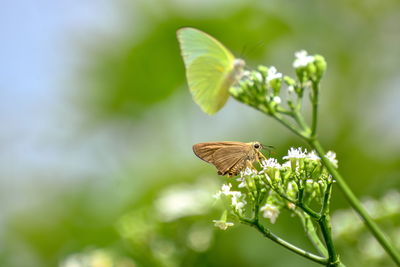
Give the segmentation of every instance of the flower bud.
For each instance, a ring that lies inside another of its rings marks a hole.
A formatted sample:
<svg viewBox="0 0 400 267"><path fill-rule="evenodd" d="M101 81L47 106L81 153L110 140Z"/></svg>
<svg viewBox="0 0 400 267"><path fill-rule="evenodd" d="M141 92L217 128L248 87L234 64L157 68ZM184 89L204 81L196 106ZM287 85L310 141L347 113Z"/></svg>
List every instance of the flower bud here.
<svg viewBox="0 0 400 267"><path fill-rule="evenodd" d="M284 81L286 85L291 86L295 86L296 84L295 80L288 76L284 76L283 78L283 82Z"/></svg>
<svg viewBox="0 0 400 267"><path fill-rule="evenodd" d="M260 64L257 68L257 70L264 76L262 77L266 77L268 72L268 67L261 65Z"/></svg>
<svg viewBox="0 0 400 267"><path fill-rule="evenodd" d="M316 68L316 76L318 82L322 77L326 70L327 66L327 64L324 57L320 55L315 55L314 58L314 64Z"/></svg>

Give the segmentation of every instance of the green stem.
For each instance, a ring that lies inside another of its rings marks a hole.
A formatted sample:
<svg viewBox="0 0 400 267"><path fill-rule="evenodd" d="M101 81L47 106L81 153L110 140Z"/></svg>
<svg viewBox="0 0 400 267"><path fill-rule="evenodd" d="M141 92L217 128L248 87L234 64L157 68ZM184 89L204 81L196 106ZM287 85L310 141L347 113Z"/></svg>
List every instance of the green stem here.
<svg viewBox="0 0 400 267"><path fill-rule="evenodd" d="M324 214L318 222L319 225L323 236L325 241L329 256L328 260L329 259L327 266L339 266L340 263L339 258L334 246L331 233L331 227L329 215Z"/></svg>
<svg viewBox="0 0 400 267"><path fill-rule="evenodd" d="M299 112L301 111L297 110L293 112L293 116L296 121L300 126L304 132L309 133L310 133L310 129L309 128L305 122L303 118Z"/></svg>
<svg viewBox="0 0 400 267"><path fill-rule="evenodd" d="M315 228L310 216L302 211L297 209L294 210L294 211L300 219L301 222L305 232L310 241L320 254L326 257L328 256L328 252L327 250L320 239Z"/></svg>
<svg viewBox="0 0 400 267"><path fill-rule="evenodd" d="M276 235L272 233L269 229L266 228L257 221L243 218L239 218L241 222L249 225L255 228L266 237L278 244L295 253L313 261L322 265L326 265L328 263L327 259L309 252L302 249L282 239Z"/></svg>
<svg viewBox="0 0 400 267"><path fill-rule="evenodd" d="M295 127L289 122L284 118L278 114L273 114L272 116L286 127L291 131L297 135L305 139L309 138L308 137L306 133L302 130L300 130Z"/></svg>
<svg viewBox="0 0 400 267"><path fill-rule="evenodd" d="M359 215L367 227L381 245L397 265L400 266L400 257L398 253L385 234L381 230L378 226L372 219L356 197L340 174L332 164L325 156L325 152L320 144L317 140L313 139L309 139L308 141L311 146L317 151L322 161L329 172L333 177L337 183L339 187L352 207Z"/></svg>
<svg viewBox="0 0 400 267"><path fill-rule="evenodd" d="M330 200L332 189L332 182L328 182L328 184L324 195L323 204L321 208L320 214L323 215L328 215L329 213L329 208Z"/></svg>
<svg viewBox="0 0 400 267"><path fill-rule="evenodd" d="M311 209L303 202L304 194L304 188L299 188L298 202L297 200L296 204L297 206L304 210L304 212L305 212L313 218L317 220L321 219L320 218L320 215Z"/></svg>
<svg viewBox="0 0 400 267"><path fill-rule="evenodd" d="M318 113L318 109L319 87L319 83L317 82L313 82L312 85L312 93L313 95L311 96L312 108L312 115L311 134L311 138L313 138L313 140L316 136L317 127Z"/></svg>

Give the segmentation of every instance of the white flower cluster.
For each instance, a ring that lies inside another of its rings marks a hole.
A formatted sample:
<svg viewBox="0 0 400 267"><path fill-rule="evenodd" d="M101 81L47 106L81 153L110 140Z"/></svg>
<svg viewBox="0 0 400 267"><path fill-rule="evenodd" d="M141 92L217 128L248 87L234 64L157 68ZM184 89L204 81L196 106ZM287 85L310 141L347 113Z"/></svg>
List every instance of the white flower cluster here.
<svg viewBox="0 0 400 267"><path fill-rule="evenodd" d="M307 51L303 50L296 52L295 55L296 58L293 63L293 67L296 68L305 67L310 63L314 62L315 58L314 56L308 55Z"/></svg>
<svg viewBox="0 0 400 267"><path fill-rule="evenodd" d="M297 148L295 148L291 147L287 155L282 158L286 160L295 159L303 159L316 160L316 161L320 160L320 158L314 150L310 152L307 152L307 149ZM332 164L336 167L338 166L338 161L336 158L336 153L332 151L328 151L325 156L326 158L330 160Z"/></svg>
<svg viewBox="0 0 400 267"><path fill-rule="evenodd" d="M232 186L231 184L223 184L220 191L215 194L214 197L218 199L223 195L230 197L231 203L234 208L237 212L241 213L243 208L247 203L245 200L245 195L244 195L239 191L230 191L230 190Z"/></svg>

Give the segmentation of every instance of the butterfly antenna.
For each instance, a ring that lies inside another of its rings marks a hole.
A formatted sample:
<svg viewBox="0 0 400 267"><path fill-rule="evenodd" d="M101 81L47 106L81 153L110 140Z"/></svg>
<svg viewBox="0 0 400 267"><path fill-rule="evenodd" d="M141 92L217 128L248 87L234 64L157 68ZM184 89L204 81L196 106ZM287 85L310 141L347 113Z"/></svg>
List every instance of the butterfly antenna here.
<svg viewBox="0 0 400 267"><path fill-rule="evenodd" d="M243 58L246 52L247 47L248 47L246 43L243 47L241 52L240 53L240 58Z"/></svg>
<svg viewBox="0 0 400 267"><path fill-rule="evenodd" d="M275 149L275 147L270 145L262 145L262 148L268 151L268 157L272 156L271 155L271 154L273 155L277 153L274 151Z"/></svg>

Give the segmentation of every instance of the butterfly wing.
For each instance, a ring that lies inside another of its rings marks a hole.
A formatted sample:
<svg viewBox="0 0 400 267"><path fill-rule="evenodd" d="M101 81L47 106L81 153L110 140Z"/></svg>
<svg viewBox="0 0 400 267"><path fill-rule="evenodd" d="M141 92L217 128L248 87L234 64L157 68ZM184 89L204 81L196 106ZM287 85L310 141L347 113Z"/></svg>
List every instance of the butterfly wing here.
<svg viewBox="0 0 400 267"><path fill-rule="evenodd" d="M244 143L238 142L220 141L222 142L210 142L200 143L193 145L193 151L197 157L209 163L212 163L213 159L213 154L219 149L229 146L235 146L243 144Z"/></svg>
<svg viewBox="0 0 400 267"><path fill-rule="evenodd" d="M229 97L229 89L233 83L233 80L225 77L230 76L229 71L226 66L224 66L222 62L212 57L201 57L194 60L187 71L187 77L189 86L194 100L202 109L202 110L208 114L214 114L223 107Z"/></svg>
<svg viewBox="0 0 400 267"><path fill-rule="evenodd" d="M232 146L230 147L225 147L218 150L213 154L213 162L214 166L218 169L218 174L223 175L235 176L245 167L249 148L246 146Z"/></svg>
<svg viewBox="0 0 400 267"><path fill-rule="evenodd" d="M196 29L190 28L184 28L179 30L177 34L181 49L185 65L187 78L190 90L196 103L201 107L203 111L209 114L214 114L225 104L229 96L229 89L235 81L235 70L234 65L235 59L231 52L224 47L221 43L209 35Z"/></svg>
<svg viewBox="0 0 400 267"><path fill-rule="evenodd" d="M184 60L185 66L187 69L194 60L200 57L204 56L209 57L213 57L219 60L224 62L228 65L232 64L234 60L234 56L217 40L211 36L199 30L188 27L177 30L177 36L180 44L182 56Z"/></svg>
<svg viewBox="0 0 400 267"><path fill-rule="evenodd" d="M237 175L238 172L243 169L245 165L245 161L249 152L250 147L247 143L235 142L210 142L204 143L197 144L193 146L193 150L196 155L203 160L212 164L216 167L220 175L224 175L228 174L230 176Z"/></svg>

